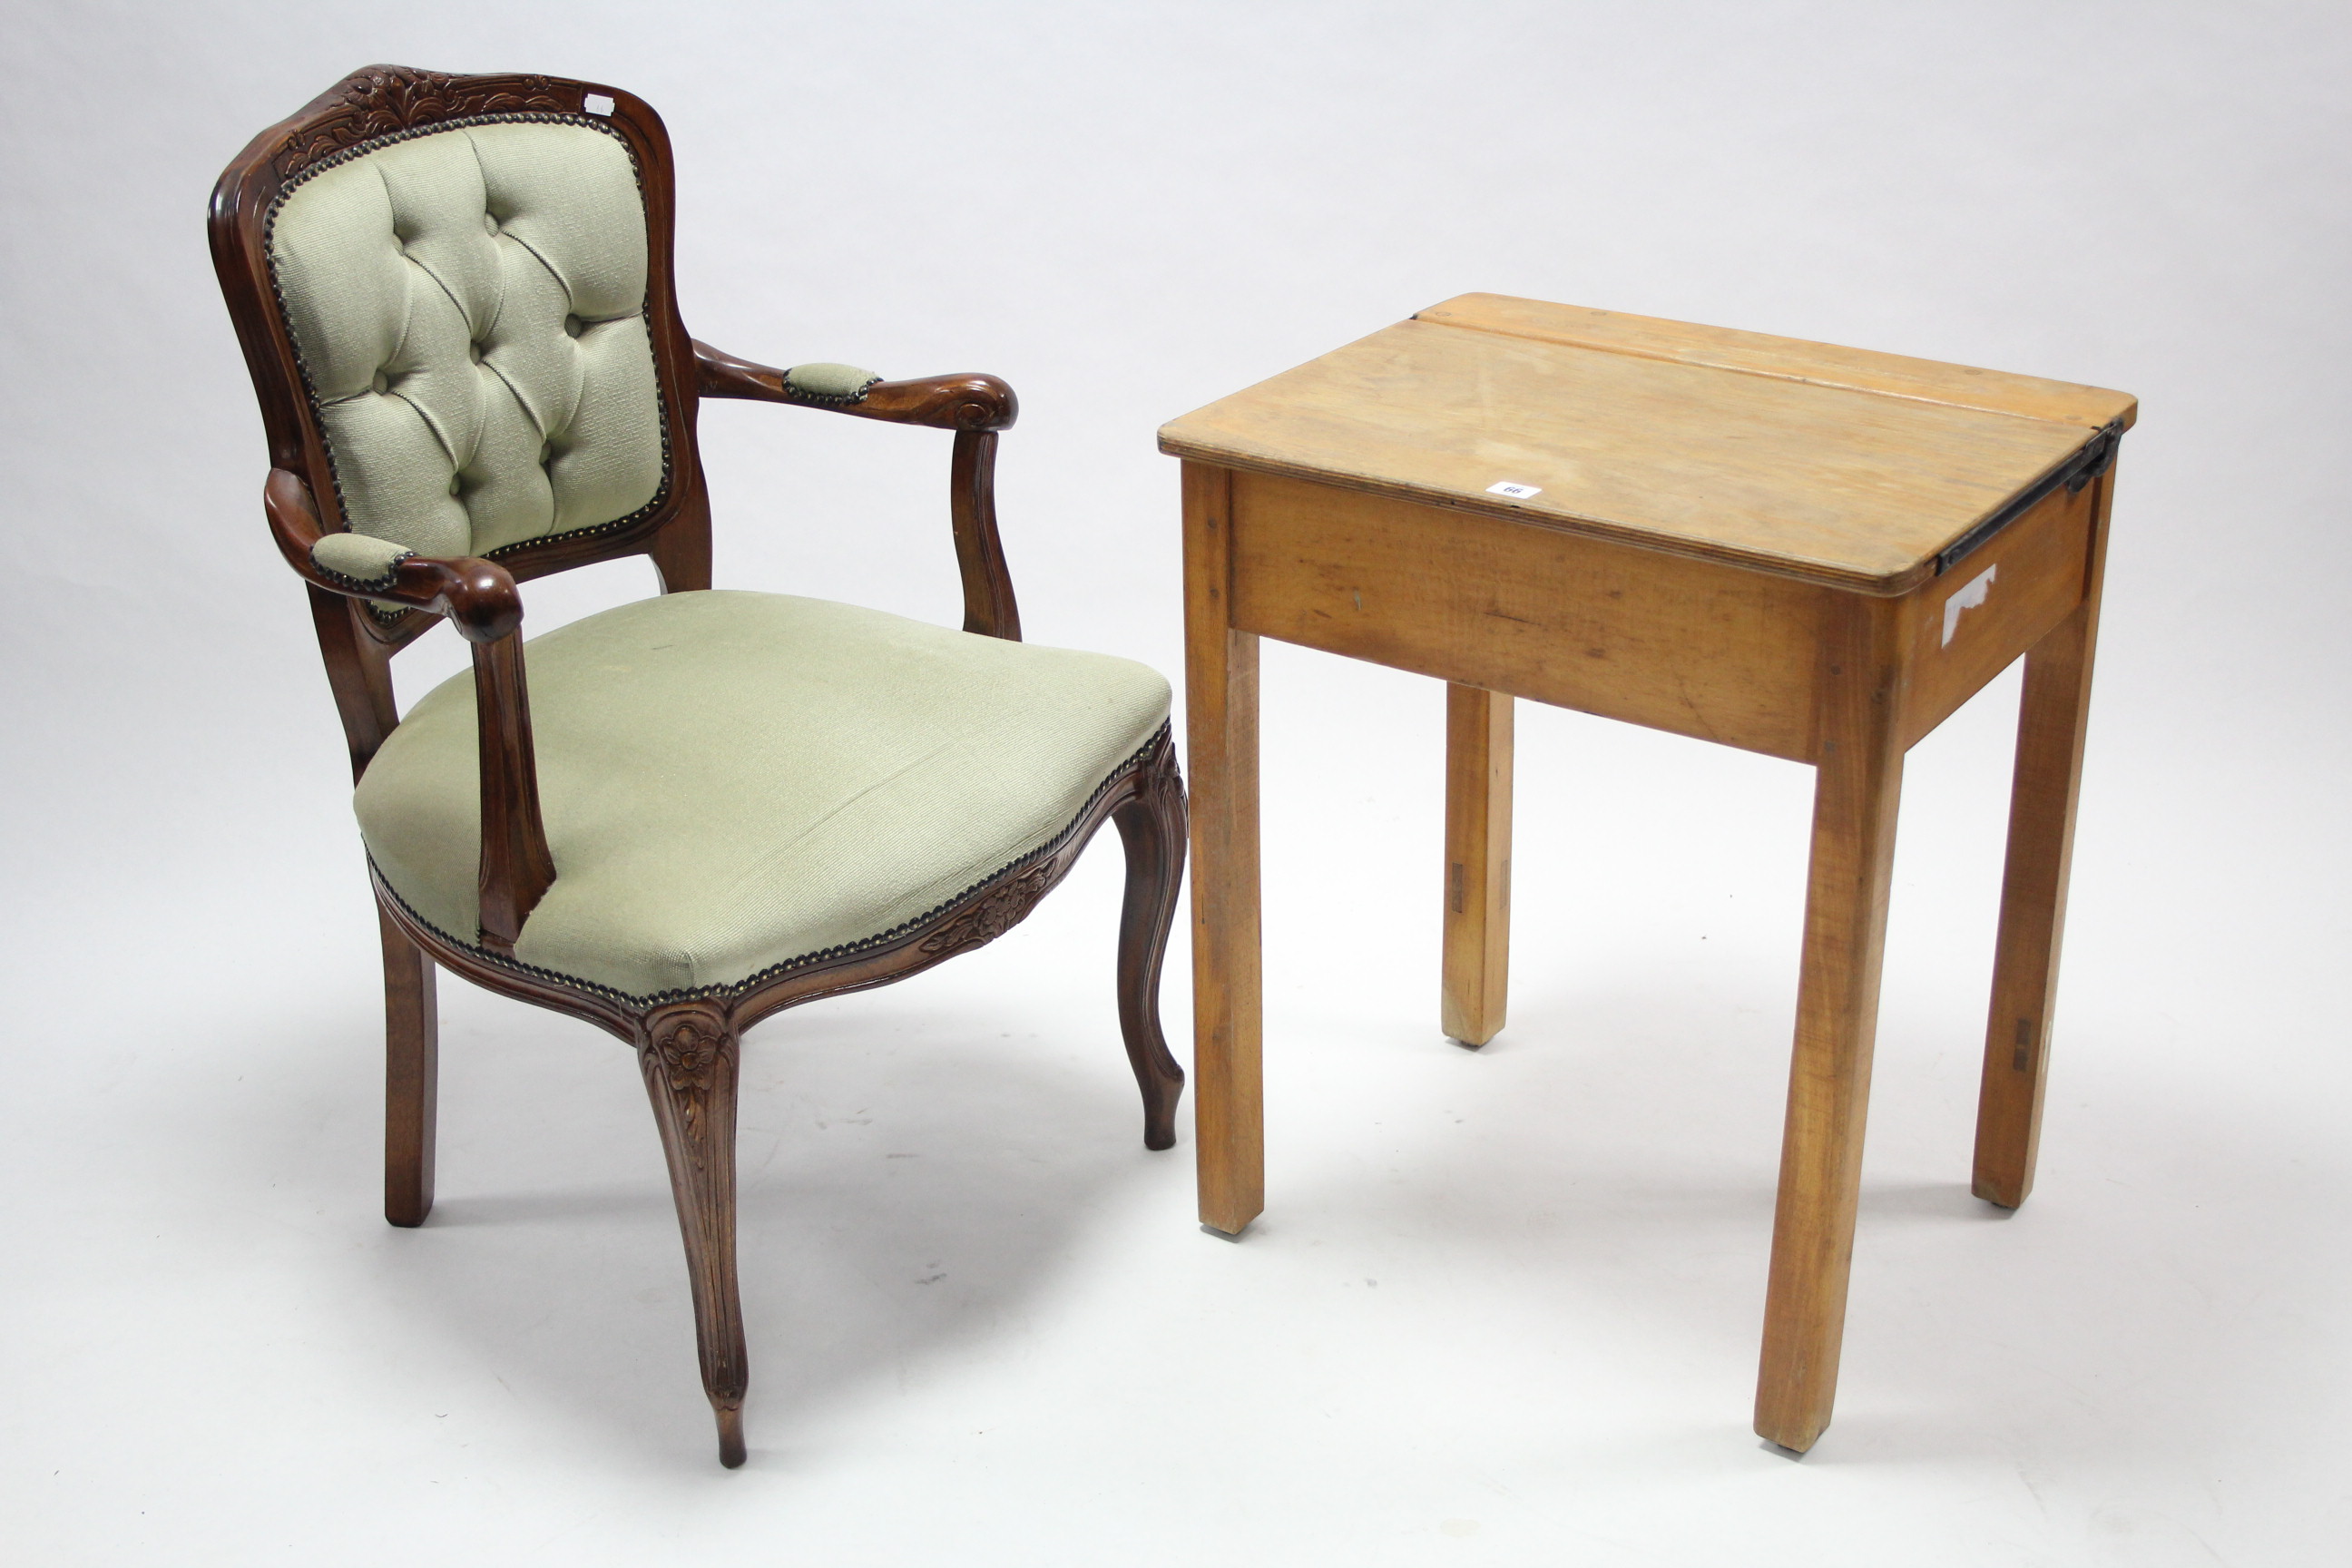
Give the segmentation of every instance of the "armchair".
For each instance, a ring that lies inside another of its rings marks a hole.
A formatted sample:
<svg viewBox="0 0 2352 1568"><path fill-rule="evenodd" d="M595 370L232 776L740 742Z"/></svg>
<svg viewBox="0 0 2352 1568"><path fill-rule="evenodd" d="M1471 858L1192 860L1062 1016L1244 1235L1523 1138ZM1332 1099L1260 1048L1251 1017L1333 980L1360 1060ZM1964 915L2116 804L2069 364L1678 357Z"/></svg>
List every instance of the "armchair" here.
<svg viewBox="0 0 2352 1568"><path fill-rule="evenodd" d="M436 970L597 1025L635 1048L667 1158L687 1251L703 1380L727 1466L741 1464L747 1367L734 1258L736 1078L743 1031L783 1007L904 978L1002 935L1058 882L1104 821L1118 825L1129 865L1116 974L1118 1015L1151 1149L1170 1148L1182 1080L1158 1023L1158 983L1184 856L1183 798L1160 676L1123 659L1025 645L993 515L995 446L1018 414L1011 388L987 374L893 381L843 364L769 368L690 340L672 296L673 164L660 117L621 89L541 76L457 76L373 66L257 136L220 177L210 209L211 250L260 402L270 456L263 507L280 553L303 584L349 749L383 940L387 1015L386 1219L420 1226L433 1205ZM961 632L817 599L712 589L709 503L695 438L701 397L743 398L953 432L950 512L965 605ZM524 641L521 583L575 564L647 554L663 593ZM472 646L473 670L396 710L389 662L443 619Z"/></svg>

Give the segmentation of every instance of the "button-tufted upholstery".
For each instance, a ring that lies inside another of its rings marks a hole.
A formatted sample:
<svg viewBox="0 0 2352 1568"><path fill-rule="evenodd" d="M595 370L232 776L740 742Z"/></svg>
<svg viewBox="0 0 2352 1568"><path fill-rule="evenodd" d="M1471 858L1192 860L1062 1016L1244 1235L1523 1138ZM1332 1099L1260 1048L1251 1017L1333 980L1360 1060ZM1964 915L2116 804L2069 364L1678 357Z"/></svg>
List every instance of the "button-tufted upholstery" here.
<svg viewBox="0 0 2352 1568"><path fill-rule="evenodd" d="M430 556L480 554L522 541L613 523L656 500L667 471L657 389L646 315L647 246L644 204L629 153L618 136L587 124L480 123L411 137L323 169L284 196L269 229L269 262L330 454L348 528Z"/></svg>
<svg viewBox="0 0 2352 1568"><path fill-rule="evenodd" d="M1095 791L1166 723L1171 690L1158 673L1122 658L982 637L856 606L793 596L720 590L672 594L624 605L549 632L527 643L539 787L557 877L514 946L522 963L635 998L730 987L786 962L888 936L1054 840L1083 811ZM414 912L463 946L477 930L479 795L474 679L462 674L420 699L368 766L355 800L364 839L382 877Z"/></svg>

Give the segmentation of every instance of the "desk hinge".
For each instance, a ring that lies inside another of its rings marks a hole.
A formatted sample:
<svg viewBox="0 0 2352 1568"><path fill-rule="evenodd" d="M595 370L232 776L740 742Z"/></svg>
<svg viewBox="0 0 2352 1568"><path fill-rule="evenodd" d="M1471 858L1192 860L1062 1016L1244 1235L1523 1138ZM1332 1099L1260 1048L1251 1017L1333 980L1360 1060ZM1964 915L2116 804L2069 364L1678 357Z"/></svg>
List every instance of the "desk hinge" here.
<svg viewBox="0 0 2352 1568"><path fill-rule="evenodd" d="M2071 493L2079 492L2088 482L2111 469L2124 428L2118 420L2103 426L2063 462L2000 510L1969 529L1937 555L1936 572L1939 575L1965 558L2063 485Z"/></svg>
<svg viewBox="0 0 2352 1568"><path fill-rule="evenodd" d="M2084 448L2076 460L2079 464L2066 482L2069 492L2077 492L2092 479L2107 472L2112 467L2123 431L2120 421L2112 421L2099 430Z"/></svg>

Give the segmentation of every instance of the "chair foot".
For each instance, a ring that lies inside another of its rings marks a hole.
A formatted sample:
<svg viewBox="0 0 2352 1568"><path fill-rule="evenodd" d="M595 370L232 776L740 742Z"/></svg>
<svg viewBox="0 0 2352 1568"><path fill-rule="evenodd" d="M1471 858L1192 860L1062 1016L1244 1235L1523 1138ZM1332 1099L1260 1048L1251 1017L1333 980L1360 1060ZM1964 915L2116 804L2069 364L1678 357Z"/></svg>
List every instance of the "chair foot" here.
<svg viewBox="0 0 2352 1568"><path fill-rule="evenodd" d="M719 1460L723 1468L733 1468L742 1467L747 1458L740 1405L713 1405L719 1430Z"/></svg>
<svg viewBox="0 0 2352 1568"><path fill-rule="evenodd" d="M1177 905L1186 852L1185 802L1172 741L1165 736L1139 776L1138 794L1113 815L1125 846L1128 871L1118 946L1118 993L1123 1038L1145 1107L1145 1147L1158 1152L1175 1144L1174 1119L1186 1078L1168 1049L1159 1017L1160 982L1166 947Z"/></svg>

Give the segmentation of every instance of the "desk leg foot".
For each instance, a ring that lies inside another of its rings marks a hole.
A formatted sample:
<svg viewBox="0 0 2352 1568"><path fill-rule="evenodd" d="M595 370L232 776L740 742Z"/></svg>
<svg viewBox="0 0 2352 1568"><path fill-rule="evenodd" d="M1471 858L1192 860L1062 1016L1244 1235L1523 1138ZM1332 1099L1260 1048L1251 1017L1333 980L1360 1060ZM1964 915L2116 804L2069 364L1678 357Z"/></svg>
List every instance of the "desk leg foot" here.
<svg viewBox="0 0 2352 1568"><path fill-rule="evenodd" d="M1447 689L1446 866L1441 1019L1444 1032L1461 1046L1475 1048L1489 1042L1504 1027L1507 1000L1514 746L1514 700L1507 695L1450 682Z"/></svg>
<svg viewBox="0 0 2352 1568"><path fill-rule="evenodd" d="M1231 626L1231 475L1224 469L1187 462L1183 470L1192 893L1196 1141L1201 1221L1214 1231L1236 1237L1264 1206L1261 1038L1262 1003L1258 805L1258 639Z"/></svg>
<svg viewBox="0 0 2352 1568"><path fill-rule="evenodd" d="M1850 1273L1903 753L1895 721L1902 698L1889 615L1878 605L1860 605L1825 658L1821 700L1823 742L1818 770L1801 973L1756 1412L1757 1435L1788 1450L1807 1451L1831 1422Z"/></svg>
<svg viewBox="0 0 2352 1568"><path fill-rule="evenodd" d="M1990 1021L1981 1083L1972 1190L1979 1197L2009 1209L2020 1206L2032 1190L2039 1141L2087 710L2095 604L2086 602L2027 654Z"/></svg>

